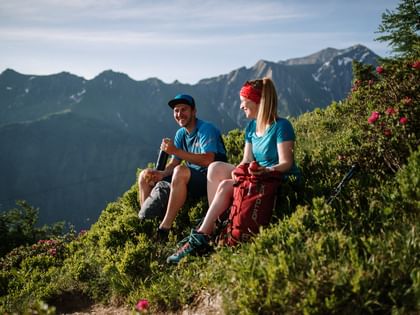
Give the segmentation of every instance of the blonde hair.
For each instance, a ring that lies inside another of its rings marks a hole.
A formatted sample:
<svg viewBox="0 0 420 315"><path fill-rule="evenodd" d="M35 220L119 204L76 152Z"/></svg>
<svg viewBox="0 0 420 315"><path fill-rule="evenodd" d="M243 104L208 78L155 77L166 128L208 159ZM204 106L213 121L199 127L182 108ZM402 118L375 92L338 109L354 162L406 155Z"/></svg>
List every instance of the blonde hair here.
<svg viewBox="0 0 420 315"><path fill-rule="evenodd" d="M253 87L261 91L262 91L259 106L256 123L256 128L258 132L262 133L266 130L268 126L275 122L277 118L277 109L278 101L276 89L274 84L272 80L267 77L263 77L265 78L248 81Z"/></svg>

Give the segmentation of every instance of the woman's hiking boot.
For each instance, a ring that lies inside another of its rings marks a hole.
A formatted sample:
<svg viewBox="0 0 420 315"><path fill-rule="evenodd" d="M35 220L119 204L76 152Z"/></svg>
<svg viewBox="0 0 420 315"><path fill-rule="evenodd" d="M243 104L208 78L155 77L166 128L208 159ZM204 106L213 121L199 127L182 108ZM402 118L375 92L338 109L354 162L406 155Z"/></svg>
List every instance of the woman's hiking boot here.
<svg viewBox="0 0 420 315"><path fill-rule="evenodd" d="M208 235L200 233L195 230L192 230L190 235L180 242L180 244L184 244L177 250L177 252L167 258L167 262L177 264L181 259L190 254L195 255L200 255L198 256L204 255L210 252L212 248L209 244L210 238Z"/></svg>

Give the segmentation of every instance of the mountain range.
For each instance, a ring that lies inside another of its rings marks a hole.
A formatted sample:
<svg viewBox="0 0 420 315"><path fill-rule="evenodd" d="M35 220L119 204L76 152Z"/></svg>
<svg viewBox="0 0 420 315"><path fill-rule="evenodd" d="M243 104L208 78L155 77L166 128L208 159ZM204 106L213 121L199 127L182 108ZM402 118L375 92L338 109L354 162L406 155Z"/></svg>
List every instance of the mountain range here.
<svg viewBox="0 0 420 315"><path fill-rule="evenodd" d="M178 127L167 104L169 99L181 92L190 94L195 98L199 118L211 121L225 133L232 129L245 127L246 121L239 107L238 91L246 80L270 76L276 84L279 100L279 115L296 117L305 112L324 107L347 96L352 84L352 61L356 60L362 63L376 65L379 57L366 47L357 45L341 50L329 48L305 57L276 62L260 60L251 68L242 67L217 77L203 79L194 85L175 82L168 84L156 78L139 81L134 80L125 74L107 70L90 80L65 72L45 76L21 74L9 68L0 74L0 212L14 207L15 200L22 199L40 209L40 224L48 224L63 220L73 224L77 228L87 228L95 221L106 204L116 199L136 181L136 168L143 168L156 159L161 139L165 137L172 137Z"/></svg>

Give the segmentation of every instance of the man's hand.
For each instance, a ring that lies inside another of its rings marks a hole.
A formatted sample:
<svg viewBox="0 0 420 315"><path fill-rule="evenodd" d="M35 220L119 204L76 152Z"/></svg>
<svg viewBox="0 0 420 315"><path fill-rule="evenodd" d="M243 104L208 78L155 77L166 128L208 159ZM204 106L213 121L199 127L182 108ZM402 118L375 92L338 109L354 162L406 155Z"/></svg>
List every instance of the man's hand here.
<svg viewBox="0 0 420 315"><path fill-rule="evenodd" d="M145 171L144 177L146 181L150 186L154 186L157 182L163 179L163 172L148 168Z"/></svg>
<svg viewBox="0 0 420 315"><path fill-rule="evenodd" d="M177 150L177 149L173 142L170 138L165 138L163 139L161 144L160 149L171 155L175 155Z"/></svg>

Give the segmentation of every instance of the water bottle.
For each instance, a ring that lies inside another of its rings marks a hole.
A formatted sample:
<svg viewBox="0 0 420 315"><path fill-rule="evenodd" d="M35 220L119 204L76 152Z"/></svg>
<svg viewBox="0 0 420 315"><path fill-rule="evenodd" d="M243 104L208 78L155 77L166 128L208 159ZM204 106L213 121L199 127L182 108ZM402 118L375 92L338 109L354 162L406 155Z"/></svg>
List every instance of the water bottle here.
<svg viewBox="0 0 420 315"><path fill-rule="evenodd" d="M164 170L168 160L169 154L162 150L160 150L156 164L156 170Z"/></svg>

